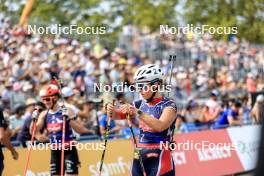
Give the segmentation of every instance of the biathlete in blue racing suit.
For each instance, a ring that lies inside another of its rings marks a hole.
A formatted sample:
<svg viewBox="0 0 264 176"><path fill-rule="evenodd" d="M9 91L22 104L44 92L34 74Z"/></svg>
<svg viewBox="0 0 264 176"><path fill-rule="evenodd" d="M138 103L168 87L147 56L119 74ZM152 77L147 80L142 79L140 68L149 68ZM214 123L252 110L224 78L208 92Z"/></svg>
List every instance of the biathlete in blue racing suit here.
<svg viewBox="0 0 264 176"><path fill-rule="evenodd" d="M107 106L107 114L114 119L125 119L127 114L131 116L137 116L139 119L139 126L140 130L138 138L138 145L139 157L135 153L131 171L131 176L143 176L145 171L145 176L175 176L175 169L173 159L170 150L161 147L161 143L168 143L172 142L173 131L176 119L177 108L175 102L165 97L158 91L158 87L162 82L163 75L160 68L155 65L150 64L140 67L136 72L134 77L136 85L140 89L139 92L143 98L143 100L136 101L131 105L122 105L118 108L109 103ZM140 161L142 161L143 165L143 170Z"/></svg>

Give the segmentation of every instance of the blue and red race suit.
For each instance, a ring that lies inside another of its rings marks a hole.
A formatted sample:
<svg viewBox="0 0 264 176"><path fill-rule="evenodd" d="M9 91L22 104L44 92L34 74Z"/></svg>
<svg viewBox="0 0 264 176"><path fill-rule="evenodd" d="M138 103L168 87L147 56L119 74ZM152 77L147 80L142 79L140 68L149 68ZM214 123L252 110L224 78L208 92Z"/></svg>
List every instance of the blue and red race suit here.
<svg viewBox="0 0 264 176"><path fill-rule="evenodd" d="M48 112L46 116L45 123L46 123L46 127L49 133L49 139L51 144L61 144L62 140L62 135L63 119L62 112L63 111L59 110L58 111L54 113ZM68 143L72 141L73 139L73 135L72 130L70 126L69 121L66 121L65 136L65 143Z"/></svg>
<svg viewBox="0 0 264 176"><path fill-rule="evenodd" d="M63 131L62 133L63 125L63 119L62 112L63 111L59 110L58 111L54 113L50 112L47 113L45 119L45 125L49 133L49 138L51 146L51 152L50 169L51 175L59 175L60 173L61 163L61 155L62 139ZM64 148L67 148L64 152L64 157L65 161L64 164L65 168L64 172L68 174L78 174L78 170L79 160L77 151L75 147L76 146L71 146L71 145L73 141L73 133L68 120L67 122L66 120L65 133L65 138Z"/></svg>
<svg viewBox="0 0 264 176"><path fill-rule="evenodd" d="M141 120L139 125L140 131L138 141L139 153L142 159L143 163L147 176L161 175L166 176L174 176L175 172L174 163L170 152L172 151L160 148L160 143L162 142L166 143L167 142L171 142L173 130L175 125L175 120L170 127L160 132L157 132L142 121ZM134 106L138 109L154 118L158 119L161 117L162 113L165 108L171 108L176 112L177 110L176 103L172 100L163 97L158 99L154 99L152 102L148 103L142 100L134 102ZM134 158L132 166L132 175L135 176L139 175L143 175L139 161L137 158Z"/></svg>

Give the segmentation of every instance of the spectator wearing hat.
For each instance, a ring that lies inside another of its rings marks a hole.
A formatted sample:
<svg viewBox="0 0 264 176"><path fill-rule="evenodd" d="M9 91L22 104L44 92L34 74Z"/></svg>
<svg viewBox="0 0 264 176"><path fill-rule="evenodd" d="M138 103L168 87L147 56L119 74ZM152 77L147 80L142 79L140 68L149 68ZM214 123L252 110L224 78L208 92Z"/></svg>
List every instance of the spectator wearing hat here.
<svg viewBox="0 0 264 176"><path fill-rule="evenodd" d="M31 116L32 112L33 114L35 103L36 105L36 100L32 98L28 98L26 101L25 112L22 118L25 119L26 119Z"/></svg>

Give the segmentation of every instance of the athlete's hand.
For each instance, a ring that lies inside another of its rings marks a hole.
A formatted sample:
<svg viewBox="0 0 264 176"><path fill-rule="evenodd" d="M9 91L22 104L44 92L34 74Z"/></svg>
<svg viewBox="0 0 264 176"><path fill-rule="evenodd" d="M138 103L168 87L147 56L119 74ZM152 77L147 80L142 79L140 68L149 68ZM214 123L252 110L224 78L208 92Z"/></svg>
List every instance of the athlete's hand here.
<svg viewBox="0 0 264 176"><path fill-rule="evenodd" d="M114 110L114 108L113 104L109 103L106 105L107 116L111 118Z"/></svg>
<svg viewBox="0 0 264 176"><path fill-rule="evenodd" d="M38 110L34 110L32 114L32 117L33 121L37 121L40 113L39 112Z"/></svg>
<svg viewBox="0 0 264 176"><path fill-rule="evenodd" d="M69 117L69 113L67 108L64 106L62 108L61 106L62 114L63 116L68 117Z"/></svg>
<svg viewBox="0 0 264 176"><path fill-rule="evenodd" d="M129 104L123 104L125 105L121 105L120 108L121 112L125 114L128 114L132 116L136 114L136 108L133 106Z"/></svg>

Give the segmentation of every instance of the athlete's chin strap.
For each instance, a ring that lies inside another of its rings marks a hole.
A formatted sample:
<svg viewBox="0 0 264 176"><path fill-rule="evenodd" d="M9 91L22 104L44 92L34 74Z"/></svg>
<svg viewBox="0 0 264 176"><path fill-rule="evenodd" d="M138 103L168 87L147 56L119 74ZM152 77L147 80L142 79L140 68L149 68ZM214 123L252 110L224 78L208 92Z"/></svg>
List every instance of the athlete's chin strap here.
<svg viewBox="0 0 264 176"><path fill-rule="evenodd" d="M152 91L152 94L150 98L146 99L147 104L148 103L152 102L152 101L154 98L158 89L157 90L157 86L154 91L153 93ZM152 84L151 82L151 86L154 85L155 82L153 82Z"/></svg>

